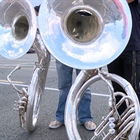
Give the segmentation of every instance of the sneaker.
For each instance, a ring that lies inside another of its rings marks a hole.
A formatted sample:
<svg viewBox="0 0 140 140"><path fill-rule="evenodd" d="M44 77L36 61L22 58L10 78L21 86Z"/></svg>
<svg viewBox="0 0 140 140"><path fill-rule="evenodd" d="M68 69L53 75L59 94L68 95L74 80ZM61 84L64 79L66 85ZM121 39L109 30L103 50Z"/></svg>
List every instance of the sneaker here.
<svg viewBox="0 0 140 140"><path fill-rule="evenodd" d="M56 120L54 121L53 121L49 124L49 128L54 129L58 128L64 124Z"/></svg>
<svg viewBox="0 0 140 140"><path fill-rule="evenodd" d="M83 124L86 129L92 131L90 130L95 130L96 128L96 127L95 123L91 121L88 121Z"/></svg>

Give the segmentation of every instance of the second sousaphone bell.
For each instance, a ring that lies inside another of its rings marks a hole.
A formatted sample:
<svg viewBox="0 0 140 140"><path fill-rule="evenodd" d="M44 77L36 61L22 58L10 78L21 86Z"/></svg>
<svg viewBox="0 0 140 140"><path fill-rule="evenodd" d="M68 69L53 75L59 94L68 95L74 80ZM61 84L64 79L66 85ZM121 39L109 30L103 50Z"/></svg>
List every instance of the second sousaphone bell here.
<svg viewBox="0 0 140 140"><path fill-rule="evenodd" d="M131 16L129 8L126 2L127 1L115 0L104 1L100 0L64 0L66 1L58 0L44 0L41 6L39 16L39 27L41 35L45 44L47 48L54 57L63 63L72 67L80 69L92 69L104 66L104 65L108 64L119 56L125 48L129 39L131 31Z"/></svg>

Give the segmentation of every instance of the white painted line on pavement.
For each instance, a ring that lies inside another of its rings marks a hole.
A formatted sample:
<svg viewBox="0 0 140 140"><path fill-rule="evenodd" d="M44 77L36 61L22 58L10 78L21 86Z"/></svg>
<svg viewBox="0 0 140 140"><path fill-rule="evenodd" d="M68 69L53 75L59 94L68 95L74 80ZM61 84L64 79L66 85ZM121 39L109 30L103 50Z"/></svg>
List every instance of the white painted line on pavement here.
<svg viewBox="0 0 140 140"><path fill-rule="evenodd" d="M92 93L90 94L96 96L109 97L109 95L102 94L96 93ZM46 90L56 91L60 91L59 90L55 88L51 88L45 87ZM13 84L16 86L24 87L28 87L28 85L20 84ZM10 85L10 83L2 82L0 82L1 85Z"/></svg>

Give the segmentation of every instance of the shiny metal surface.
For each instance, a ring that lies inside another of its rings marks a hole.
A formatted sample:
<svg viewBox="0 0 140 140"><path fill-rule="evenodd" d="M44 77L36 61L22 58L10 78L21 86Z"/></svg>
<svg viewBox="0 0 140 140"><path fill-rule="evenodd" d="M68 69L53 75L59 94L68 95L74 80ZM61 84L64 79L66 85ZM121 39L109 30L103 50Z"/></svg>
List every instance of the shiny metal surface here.
<svg viewBox="0 0 140 140"><path fill-rule="evenodd" d="M34 41L36 33L36 17L35 12L33 7L30 3L29 0L5 0L1 0L0 3L0 46L0 55L9 59L15 59L20 57L26 53L30 48Z"/></svg>
<svg viewBox="0 0 140 140"><path fill-rule="evenodd" d="M15 108L19 113L19 115L20 127L24 128L29 132L33 131L35 129L37 122L40 109L41 99L42 99L42 95L44 92L46 80L50 62L50 58L51 56L50 54L44 45L41 39L39 32L38 31L35 40L33 44L33 48L34 48L38 58L38 60L39 61L35 62L35 65L31 81L28 87L29 88L23 88L20 90L16 87L10 78L11 75L17 70L21 68L22 67L17 66L7 77L7 78L9 82L17 92L19 99L15 104Z"/></svg>
<svg viewBox="0 0 140 140"><path fill-rule="evenodd" d="M40 10L39 15L39 28L44 42L47 48L54 57L63 63L72 67L80 69L92 69L100 67L105 65L109 63L118 57L125 48L130 36L132 23L131 22L131 16L128 5L126 1L118 0L107 0L109 1L101 0L43 0Z"/></svg>
<svg viewBox="0 0 140 140"><path fill-rule="evenodd" d="M97 74L94 69L92 74L92 70L88 71L87 70L85 71L81 71L79 75L77 77L75 82L72 86L67 99L65 111L65 124L69 140L81 140L80 133L78 132L77 123L77 116L76 116L78 108L79 102L80 102L85 90L92 84L100 80L103 80L108 86L110 90L109 107L109 111L107 115L102 117L104 117L95 130L91 139L92 140L100 139L101 140L126 140L124 139L131 140L137 140L140 128L140 107L138 99L136 94L129 82L126 81L126 80L119 76L101 71L97 72L99 73ZM110 80L115 82L121 86L124 89L125 93L118 92L114 92L112 85L110 84ZM122 115L119 115L117 109L122 103L122 102L126 100L127 102L127 108ZM123 96L122 97L121 101L117 104L115 102L114 98L119 95Z"/></svg>
<svg viewBox="0 0 140 140"><path fill-rule="evenodd" d="M33 45L33 46L38 57L38 62L35 63L35 67L31 81L31 82L28 88L28 101L26 115L26 120L25 125L28 132L30 132L34 130L36 126L40 109L40 107L42 96L44 92L47 77L50 61L51 54L50 56L50 54L44 45L40 36L39 32L38 31Z"/></svg>

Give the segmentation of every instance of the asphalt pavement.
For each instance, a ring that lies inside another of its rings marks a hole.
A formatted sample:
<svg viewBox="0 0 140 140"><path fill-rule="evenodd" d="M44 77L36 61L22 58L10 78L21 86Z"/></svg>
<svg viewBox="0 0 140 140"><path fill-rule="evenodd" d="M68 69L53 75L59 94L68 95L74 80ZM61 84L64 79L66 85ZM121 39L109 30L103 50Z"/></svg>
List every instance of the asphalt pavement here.
<svg viewBox="0 0 140 140"><path fill-rule="evenodd" d="M48 128L49 122L55 119L55 112L57 108L58 99L59 95L59 92L57 88L57 76L55 64L55 60L52 56L51 58L51 62L49 68L46 84L45 91L43 95L42 96L41 106L38 121L36 127L36 129L31 133L27 133L26 129L20 128L18 114L18 112L13 109L15 100L19 100L15 90L13 88L8 82L7 80L7 76L17 65L21 65L21 69L15 72L12 76L12 80L17 87L17 88L21 89L23 87L27 87L30 83L32 76L35 61L37 61L37 57L35 53L29 53L31 54L26 54L20 58L14 60L10 60L2 57L1 55L0 58L0 140L68 140L67 134L65 128L65 126L63 126L58 129L53 130ZM91 107L92 115L94 119L94 121L97 125L101 122L102 116L106 115L108 111L108 91L106 85L101 81L95 83L91 86L92 94L92 103ZM82 126L77 122L78 124L78 129L81 136L82 140L88 140L92 137L93 133L88 131ZM75 80L75 70L74 73L73 77ZM105 72L106 71L106 67L104 67Z"/></svg>

